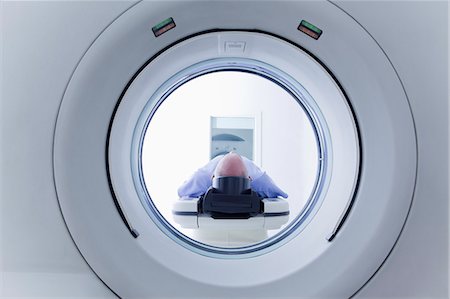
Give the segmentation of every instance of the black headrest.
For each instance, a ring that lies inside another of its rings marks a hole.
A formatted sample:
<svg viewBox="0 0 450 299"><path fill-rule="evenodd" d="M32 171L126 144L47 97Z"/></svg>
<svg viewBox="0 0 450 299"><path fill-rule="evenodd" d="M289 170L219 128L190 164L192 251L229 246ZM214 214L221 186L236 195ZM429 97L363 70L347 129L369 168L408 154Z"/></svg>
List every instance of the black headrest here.
<svg viewBox="0 0 450 299"><path fill-rule="evenodd" d="M261 198L253 191L251 190L250 179L242 177L227 176L225 177L217 177L213 178L212 185L201 199L199 202L199 210L203 213L210 214L212 218L221 219L246 219L250 217L255 216L262 212L262 207Z"/></svg>
<svg viewBox="0 0 450 299"><path fill-rule="evenodd" d="M238 195L242 194L250 189L250 180L249 178L233 176L223 176L221 177L217 177L213 178L212 183L212 187L218 191L215 191L222 194L233 195Z"/></svg>

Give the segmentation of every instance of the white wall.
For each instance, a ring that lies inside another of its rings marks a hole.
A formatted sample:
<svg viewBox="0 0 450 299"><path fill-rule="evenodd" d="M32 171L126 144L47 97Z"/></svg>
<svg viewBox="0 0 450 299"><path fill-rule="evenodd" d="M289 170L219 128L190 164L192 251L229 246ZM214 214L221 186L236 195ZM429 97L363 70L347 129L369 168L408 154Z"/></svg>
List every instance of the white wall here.
<svg viewBox="0 0 450 299"><path fill-rule="evenodd" d="M316 178L318 155L314 132L308 119L301 107L292 96L276 84L259 76L241 72L220 72L203 76L186 83L169 96L160 107L150 123L143 146L143 165L144 177L150 194L159 211L174 225L171 212L173 203L178 199L177 188L197 169L209 161L210 135L210 116L255 116L261 118L260 133L256 130L257 147L260 143L261 148L255 151L261 152L261 166L284 191L288 193L291 215L290 220L296 217L303 207L311 193Z"/></svg>

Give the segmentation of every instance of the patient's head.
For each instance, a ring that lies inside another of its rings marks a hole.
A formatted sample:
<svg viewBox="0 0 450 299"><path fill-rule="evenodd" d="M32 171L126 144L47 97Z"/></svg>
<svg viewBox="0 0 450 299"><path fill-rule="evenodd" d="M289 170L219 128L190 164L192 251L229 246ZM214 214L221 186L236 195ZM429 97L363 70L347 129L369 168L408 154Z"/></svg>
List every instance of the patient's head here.
<svg viewBox="0 0 450 299"><path fill-rule="evenodd" d="M248 172L245 165L243 160L240 155L232 152L227 154L220 160L215 169L214 174L215 177L228 176L233 176L244 177L248 178Z"/></svg>

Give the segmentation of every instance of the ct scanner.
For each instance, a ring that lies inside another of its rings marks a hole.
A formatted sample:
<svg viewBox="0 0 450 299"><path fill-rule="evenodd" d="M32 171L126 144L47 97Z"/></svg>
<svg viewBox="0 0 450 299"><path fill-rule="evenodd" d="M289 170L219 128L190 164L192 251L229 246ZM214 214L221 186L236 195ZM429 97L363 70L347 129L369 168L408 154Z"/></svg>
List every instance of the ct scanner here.
<svg viewBox="0 0 450 299"><path fill-rule="evenodd" d="M1 293L3 297L178 298L351 298L445 298L449 297L448 150L448 2L246 1L176 1L108 2L2 2L1 143ZM304 207L280 232L252 245L228 248L210 245L182 233L161 214L147 187L141 164L146 130L168 96L185 83L211 72L238 71L263 77L280 86L296 100L309 121L317 149L316 169L310 197Z"/></svg>

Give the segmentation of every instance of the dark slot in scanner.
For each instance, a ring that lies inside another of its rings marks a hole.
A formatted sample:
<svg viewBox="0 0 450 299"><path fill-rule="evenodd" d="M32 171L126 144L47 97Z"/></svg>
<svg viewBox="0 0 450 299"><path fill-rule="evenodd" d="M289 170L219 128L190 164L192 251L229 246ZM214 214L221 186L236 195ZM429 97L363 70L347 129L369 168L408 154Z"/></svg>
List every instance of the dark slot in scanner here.
<svg viewBox="0 0 450 299"><path fill-rule="evenodd" d="M250 179L242 177L230 177L218 177L213 179L212 185L203 196L199 199L199 211L202 213L211 215L212 218L219 219L247 219L263 212L262 198L255 192L250 189Z"/></svg>

